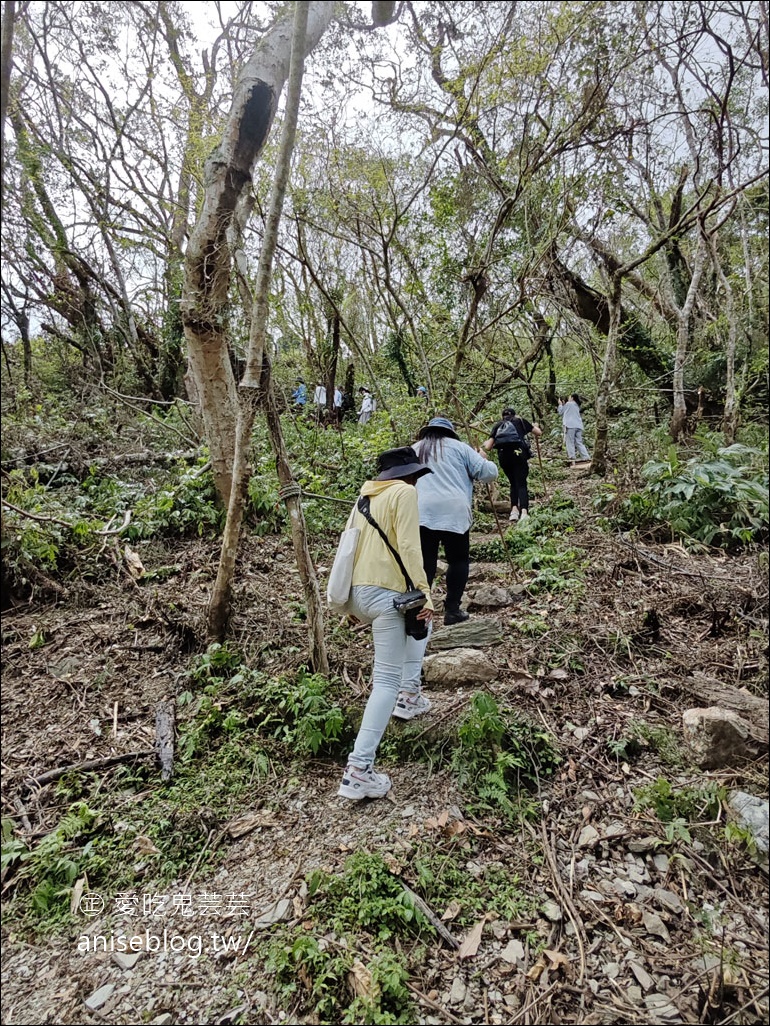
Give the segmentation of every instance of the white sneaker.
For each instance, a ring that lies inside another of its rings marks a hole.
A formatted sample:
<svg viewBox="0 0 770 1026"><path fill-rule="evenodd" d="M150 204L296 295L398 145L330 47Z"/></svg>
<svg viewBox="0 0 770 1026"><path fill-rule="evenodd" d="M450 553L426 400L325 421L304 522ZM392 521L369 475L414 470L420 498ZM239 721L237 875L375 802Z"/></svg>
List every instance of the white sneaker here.
<svg viewBox="0 0 770 1026"><path fill-rule="evenodd" d="M520 514L520 520L528 519L529 515L527 509L523 509Z"/></svg>
<svg viewBox="0 0 770 1026"><path fill-rule="evenodd" d="M392 786L390 778L385 774L375 773L371 767L363 769L348 764L344 772L342 782L338 791L339 796L354 800L383 797L388 793Z"/></svg>
<svg viewBox="0 0 770 1026"><path fill-rule="evenodd" d="M519 511L517 507L513 507L509 516L509 522L517 522L520 517Z"/></svg>
<svg viewBox="0 0 770 1026"><path fill-rule="evenodd" d="M401 691L398 696L395 708L392 715L396 718L404 720L410 720L417 716L428 712L432 708L432 703L420 693L412 693Z"/></svg>

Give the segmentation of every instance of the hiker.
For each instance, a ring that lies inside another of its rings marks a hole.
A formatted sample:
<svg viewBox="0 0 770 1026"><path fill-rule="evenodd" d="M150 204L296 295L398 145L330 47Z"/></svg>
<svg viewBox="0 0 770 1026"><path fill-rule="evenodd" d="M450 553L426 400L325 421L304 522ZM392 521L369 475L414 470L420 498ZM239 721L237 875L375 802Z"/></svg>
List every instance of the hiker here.
<svg viewBox="0 0 770 1026"><path fill-rule="evenodd" d="M358 423L364 425L368 423L375 408L375 401L369 390L362 385L359 389L359 394L361 397L361 404L358 417Z"/></svg>
<svg viewBox="0 0 770 1026"><path fill-rule="evenodd" d="M418 386L415 391L415 397L423 402L427 407L429 398L427 388L424 386Z"/></svg>
<svg viewBox="0 0 770 1026"><path fill-rule="evenodd" d="M304 410L307 400L307 388L302 378L298 378L295 382L295 387L292 393L292 400L295 408L300 412Z"/></svg>
<svg viewBox="0 0 770 1026"><path fill-rule="evenodd" d="M344 393L340 387L335 387L333 395L333 421L336 427L340 427L342 422L342 410L344 398Z"/></svg>
<svg viewBox="0 0 770 1026"><path fill-rule="evenodd" d="M444 624L449 625L467 620L470 616L460 605L469 574L470 529L472 520L473 481L489 482L498 478L498 468L485 454L460 440L451 421L443 416L436 416L421 429L413 448L434 473L418 482L417 488L420 522L420 535L425 573L431 587L435 576L439 550L442 545L447 564Z"/></svg>
<svg viewBox="0 0 770 1026"><path fill-rule="evenodd" d="M369 513L397 553L410 580L406 580L393 553L378 532L358 509L353 524L361 530L354 560L349 610L357 619L371 623L374 647L372 687L353 750L349 756L338 795L355 800L384 796L391 788L390 777L374 772L373 765L378 745L397 702L403 679L419 676L425 646L406 632L416 623L423 634L433 617L430 587L424 571L420 541L417 491L414 486L420 477L431 474L431 469L421 461L412 447L407 446L381 452L377 462L378 476L364 483L360 496L369 499ZM411 621L393 604L412 585L424 594L425 602Z"/></svg>
<svg viewBox="0 0 770 1026"><path fill-rule="evenodd" d="M489 438L483 443L483 448L488 451L494 447L498 452L500 466L510 482L511 513L508 520L514 522L528 518L529 499L527 481L529 471L528 462L532 453L525 436L531 433L538 437L542 434L541 428L516 415L515 408L507 407L502 410L502 419L493 425Z"/></svg>
<svg viewBox="0 0 770 1026"><path fill-rule="evenodd" d="M563 421L564 435L568 458L573 466L579 463L589 462L591 457L583 441L583 423L581 413L581 397L576 393L561 399L558 406L558 412ZM575 459L577 454L581 459Z"/></svg>

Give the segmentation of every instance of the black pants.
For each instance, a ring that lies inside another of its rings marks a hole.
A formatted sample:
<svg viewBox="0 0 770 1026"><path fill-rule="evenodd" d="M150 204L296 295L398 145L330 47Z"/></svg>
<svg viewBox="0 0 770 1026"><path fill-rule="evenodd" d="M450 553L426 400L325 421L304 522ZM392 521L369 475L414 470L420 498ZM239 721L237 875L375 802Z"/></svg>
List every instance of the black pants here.
<svg viewBox="0 0 770 1026"><path fill-rule="evenodd" d="M447 592L445 604L446 608L453 609L459 607L469 575L470 530L462 534L445 531L437 531L421 526L420 532L423 563L428 581L431 586L435 577L439 548L442 544L448 566L447 573Z"/></svg>
<svg viewBox="0 0 770 1026"><path fill-rule="evenodd" d="M503 447L499 451L499 460L501 468L510 481L510 499L512 507L517 507L521 510L528 509L529 503L527 480L529 467L526 459L520 456L507 453Z"/></svg>

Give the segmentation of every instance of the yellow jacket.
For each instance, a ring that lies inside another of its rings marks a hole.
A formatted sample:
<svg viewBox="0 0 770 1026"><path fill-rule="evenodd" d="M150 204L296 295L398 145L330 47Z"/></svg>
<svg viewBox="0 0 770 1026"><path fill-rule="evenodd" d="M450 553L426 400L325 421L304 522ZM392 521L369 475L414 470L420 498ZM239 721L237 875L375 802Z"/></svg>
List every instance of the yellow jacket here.
<svg viewBox="0 0 770 1026"><path fill-rule="evenodd" d="M428 596L427 608L433 609L429 587L423 565L420 540L417 490L400 479L385 481L366 481L361 490L361 496L369 496L371 514L400 556L415 586ZM407 588L404 577L393 556L378 533L356 509L353 525L361 529L355 557L352 581L352 586L363 585L377 586L397 592L404 592Z"/></svg>

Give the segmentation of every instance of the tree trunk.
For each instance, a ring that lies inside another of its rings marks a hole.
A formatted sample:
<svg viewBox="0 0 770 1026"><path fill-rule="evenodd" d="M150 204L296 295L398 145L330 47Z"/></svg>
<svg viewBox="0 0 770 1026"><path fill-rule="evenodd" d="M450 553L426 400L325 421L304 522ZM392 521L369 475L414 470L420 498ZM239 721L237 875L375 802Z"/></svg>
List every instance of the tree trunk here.
<svg viewBox="0 0 770 1026"><path fill-rule="evenodd" d="M295 553L305 594L310 635L310 662L314 669L324 673L329 671L323 631L323 615L320 592L308 545L301 503L301 491L294 480L284 445L279 414L272 382L270 356L265 344L269 308L268 303L273 260L295 138L301 89L308 15L308 5L296 3L289 84L282 136L258 266L246 367L242 382L230 496L219 568L209 610L209 633L212 638L222 641L229 617L232 587L249 475L248 451L258 403L264 398L282 495L288 506Z"/></svg>
<svg viewBox="0 0 770 1026"><path fill-rule="evenodd" d="M225 505L229 503L235 448L237 394L227 349L227 309L229 294L231 256L226 236L239 200L250 185L253 168L267 140L290 64L292 25L285 17L270 28L245 66L236 88L221 142L205 164L203 206L188 243L181 310L192 375L200 404L218 494ZM332 0L315 0L307 5L306 53L314 47L331 20L333 8Z"/></svg>
<svg viewBox="0 0 770 1026"><path fill-rule="evenodd" d="M669 432L673 441L678 442L685 433L687 416L684 385L684 371L689 347L691 319L700 278L705 264L706 248L702 236L700 236L695 256L693 270L684 304L678 312L677 346L674 360L673 383L673 413L670 421Z"/></svg>
<svg viewBox="0 0 770 1026"><path fill-rule="evenodd" d="M2 35L0 53L0 204L2 204L4 193L5 142L5 127L9 96L12 65L13 39L15 12L15 0L4 0L3 5Z"/></svg>
<svg viewBox="0 0 770 1026"><path fill-rule="evenodd" d="M725 308L724 313L727 324L726 373L724 410L722 427L726 446L732 445L736 439L739 417L735 370L737 339L734 292L728 278L723 269L718 253L715 234L708 236L708 248L712 264L725 296Z"/></svg>
<svg viewBox="0 0 770 1026"><path fill-rule="evenodd" d="M601 474L606 473L607 445L609 422L609 401L615 377L618 345L622 318L621 295L622 276L614 275L611 280L610 293L607 300L608 310L607 339L600 382L598 387L595 407L596 417L596 434L591 469L592 473Z"/></svg>

